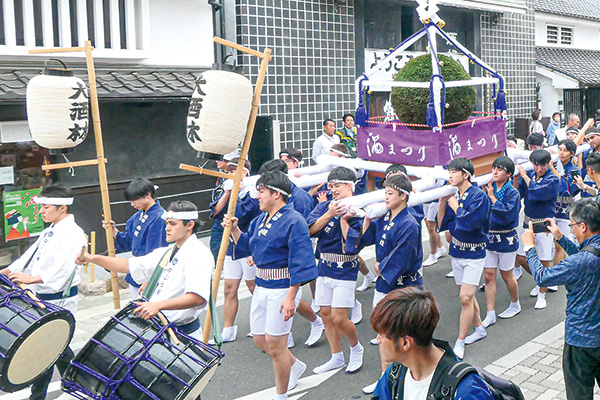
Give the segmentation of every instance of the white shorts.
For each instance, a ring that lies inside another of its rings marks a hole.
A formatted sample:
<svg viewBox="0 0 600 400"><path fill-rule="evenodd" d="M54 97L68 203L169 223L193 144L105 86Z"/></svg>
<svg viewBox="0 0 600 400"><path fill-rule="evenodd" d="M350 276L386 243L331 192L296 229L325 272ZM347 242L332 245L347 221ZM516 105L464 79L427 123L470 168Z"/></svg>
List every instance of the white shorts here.
<svg viewBox="0 0 600 400"><path fill-rule="evenodd" d="M550 232L546 233L542 232L542 233L535 234L535 247L537 251L539 259L542 261L548 261L553 259L554 255L554 236ZM519 240L519 247L517 251L517 255L521 256L525 256L524 246L522 240ZM522 228L519 234L519 238L522 236L523 230Z"/></svg>
<svg viewBox="0 0 600 400"><path fill-rule="evenodd" d="M479 286L484 266L484 259L465 259L452 257L451 260L452 270L454 274L455 283L458 285L467 284Z"/></svg>
<svg viewBox="0 0 600 400"><path fill-rule="evenodd" d="M253 335L259 335L282 336L290 333L293 319L293 317L284 322L284 313L279 311L281 305L288 293L288 289L269 289L257 286L252 297L250 313L250 328ZM295 298L295 306L298 307L302 294L302 289L300 288Z"/></svg>
<svg viewBox="0 0 600 400"><path fill-rule="evenodd" d="M373 308L375 308L378 303L386 296L386 294L379 292L376 290L375 289L373 296Z"/></svg>
<svg viewBox="0 0 600 400"><path fill-rule="evenodd" d="M53 300L48 300L49 303L56 305L65 309L69 311L74 315L72 316L76 316L78 307L79 296L77 295L70 297L61 299Z"/></svg>
<svg viewBox="0 0 600 400"><path fill-rule="evenodd" d="M437 202L429 203L424 203L423 206L424 216L425 214L425 220L430 221L435 221L436 219L439 206L439 202L435 201Z"/></svg>
<svg viewBox="0 0 600 400"><path fill-rule="evenodd" d="M503 271L511 271L514 267L516 256L516 252L502 253L490 250L486 250L486 256L484 260L484 268L498 268Z"/></svg>
<svg viewBox="0 0 600 400"><path fill-rule="evenodd" d="M568 219L555 219L557 225L563 235L567 238L573 241L574 241L574 236L572 233L571 227L569 226L570 224L570 220Z"/></svg>
<svg viewBox="0 0 600 400"><path fill-rule="evenodd" d="M247 259L245 258L234 260L229 256L225 256L223 267L223 279L241 280L242 278L247 281L255 279L256 271L255 266L249 266L246 261Z"/></svg>
<svg viewBox="0 0 600 400"><path fill-rule="evenodd" d="M327 306L335 308L353 308L355 301L355 293L356 281L352 281L340 280L327 277L319 276L316 281L315 303L320 306Z"/></svg>

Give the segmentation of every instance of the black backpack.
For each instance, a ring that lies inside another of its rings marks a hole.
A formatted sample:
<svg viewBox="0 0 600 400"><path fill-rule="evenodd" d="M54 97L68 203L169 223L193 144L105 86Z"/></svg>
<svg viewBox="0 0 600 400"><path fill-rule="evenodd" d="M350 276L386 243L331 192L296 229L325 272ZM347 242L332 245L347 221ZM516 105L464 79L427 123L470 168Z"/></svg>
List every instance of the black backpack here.
<svg viewBox="0 0 600 400"><path fill-rule="evenodd" d="M520 389L515 383L498 377L478 367L476 367L464 362L457 362L456 357L447 343L438 341L434 339L434 344L446 351L439 363L434 374L430 387L431 392L427 399L430 400L453 400L459 383L467 376L471 374L478 374L484 381L487 385L495 400L526 400ZM388 381L388 387L392 400L402 399L404 394L398 389L405 387L403 385L407 368L400 363L396 362L391 365Z"/></svg>

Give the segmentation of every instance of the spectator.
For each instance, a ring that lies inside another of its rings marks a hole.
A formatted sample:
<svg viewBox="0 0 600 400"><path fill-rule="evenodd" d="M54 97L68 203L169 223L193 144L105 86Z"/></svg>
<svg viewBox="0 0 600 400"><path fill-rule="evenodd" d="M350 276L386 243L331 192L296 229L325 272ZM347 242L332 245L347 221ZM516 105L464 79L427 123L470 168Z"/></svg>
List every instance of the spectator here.
<svg viewBox="0 0 600 400"><path fill-rule="evenodd" d="M600 205L589 199L583 199L573 204L570 211L570 220L573 234L580 245L578 246L567 238L551 218L548 229L569 256L558 264L546 269L539 260L534 243L535 239L531 224L521 237L525 248L528 262L535 280L539 286L564 285L567 291L567 301L565 327L565 341L563 353L563 370L567 400L593 400L594 380L600 383L600 215Z"/></svg>
<svg viewBox="0 0 600 400"><path fill-rule="evenodd" d="M560 128L560 114L559 112L555 112L552 116L551 120L546 130L546 136L547 142L549 146L552 146L558 143L558 140L556 140L556 130Z"/></svg>
<svg viewBox="0 0 600 400"><path fill-rule="evenodd" d="M563 139L567 138L567 132L570 128L575 129L576 133L577 132L580 125L580 117L573 113L568 116L570 117L569 118L567 124L564 128L559 129L555 131L556 139L560 141L561 140L565 140ZM568 139L574 140L574 138L570 138Z"/></svg>
<svg viewBox="0 0 600 400"><path fill-rule="evenodd" d="M410 400L425 400L431 398L442 398L441 393L436 393L436 389L442 386L440 381L457 362L456 357L448 343L432 339L433 333L439 320L438 307L432 293L411 287L390 292L377 305L371 315L371 325L378 334L380 353L384 362L395 362L388 367L378 382L372 397L373 400L392 400L392 393L399 394L410 393ZM455 398L463 400L489 400L494 399L483 379L478 374L469 374L457 384Z"/></svg>
<svg viewBox="0 0 600 400"><path fill-rule="evenodd" d="M321 155L329 153L329 149L334 145L340 143L340 137L334 134L335 130L335 124L333 120L329 119L325 119L323 122L323 134L316 139L313 145L312 154L312 158L315 163L317 162L317 158Z"/></svg>
<svg viewBox="0 0 600 400"><path fill-rule="evenodd" d="M335 132L340 138L340 142L346 145L350 152L350 157L354 158L357 157L357 140L356 131L354 117L352 114L345 114L342 118L344 126Z"/></svg>
<svg viewBox="0 0 600 400"><path fill-rule="evenodd" d="M540 121L539 122L541 115L540 110L536 110L532 112L531 117L532 117L532 121L529 128L529 134L537 133L543 135L544 135L543 127Z"/></svg>
<svg viewBox="0 0 600 400"><path fill-rule="evenodd" d="M596 186L600 185L600 153L592 153L587 157L586 161L586 165L585 169L586 175ZM595 196L595 201L600 204L600 197L596 188L590 185L586 184L580 176L574 178L577 185L581 190L587 193L592 196Z"/></svg>

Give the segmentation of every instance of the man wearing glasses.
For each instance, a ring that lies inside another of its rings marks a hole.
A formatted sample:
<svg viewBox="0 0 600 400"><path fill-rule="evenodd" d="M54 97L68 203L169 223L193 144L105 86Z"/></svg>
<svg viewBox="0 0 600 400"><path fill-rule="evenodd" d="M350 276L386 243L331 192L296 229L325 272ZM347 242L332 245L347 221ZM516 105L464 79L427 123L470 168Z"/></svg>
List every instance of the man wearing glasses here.
<svg viewBox="0 0 600 400"><path fill-rule="evenodd" d="M522 235L522 241L533 277L540 287L547 287L553 285L565 285L567 292L567 300L565 330L565 341L563 353L563 370L567 400L593 400L594 380L600 381L600 206L590 199L582 199L571 206L570 213L570 226L577 241L581 243L578 247L562 233L553 219L547 219L550 223L548 229L569 256L556 265L545 269L540 261L535 246L535 237L531 222Z"/></svg>

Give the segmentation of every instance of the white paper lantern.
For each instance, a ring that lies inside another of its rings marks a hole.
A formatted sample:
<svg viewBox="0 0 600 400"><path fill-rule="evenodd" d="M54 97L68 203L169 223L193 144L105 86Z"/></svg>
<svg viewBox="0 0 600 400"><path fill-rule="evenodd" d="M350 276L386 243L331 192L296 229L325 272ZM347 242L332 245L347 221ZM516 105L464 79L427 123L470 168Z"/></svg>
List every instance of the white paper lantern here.
<svg viewBox="0 0 600 400"><path fill-rule="evenodd" d="M188 142L196 151L223 155L234 151L245 136L252 104L253 89L250 81L242 75L232 72L216 70L211 70L202 73L196 81L188 113L186 134Z"/></svg>
<svg viewBox="0 0 600 400"><path fill-rule="evenodd" d="M83 141L87 136L89 124L89 111L88 90L83 80L73 76L73 72L66 69L51 69L45 68L43 74L32 78L27 85L26 96L27 117L30 131L33 139L41 146L50 149L67 149L75 147Z"/></svg>

